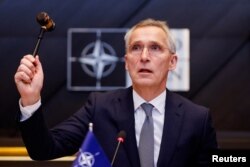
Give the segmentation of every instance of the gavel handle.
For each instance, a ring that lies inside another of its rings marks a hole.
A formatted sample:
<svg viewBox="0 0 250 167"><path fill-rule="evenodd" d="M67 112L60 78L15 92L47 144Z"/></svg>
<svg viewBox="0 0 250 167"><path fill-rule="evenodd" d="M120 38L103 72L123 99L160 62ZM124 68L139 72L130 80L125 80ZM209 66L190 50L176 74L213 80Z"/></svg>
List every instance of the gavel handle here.
<svg viewBox="0 0 250 167"><path fill-rule="evenodd" d="M40 45L42 39L45 32L46 32L46 28L42 26L40 30L40 31L36 45L32 55L35 57L37 55Z"/></svg>

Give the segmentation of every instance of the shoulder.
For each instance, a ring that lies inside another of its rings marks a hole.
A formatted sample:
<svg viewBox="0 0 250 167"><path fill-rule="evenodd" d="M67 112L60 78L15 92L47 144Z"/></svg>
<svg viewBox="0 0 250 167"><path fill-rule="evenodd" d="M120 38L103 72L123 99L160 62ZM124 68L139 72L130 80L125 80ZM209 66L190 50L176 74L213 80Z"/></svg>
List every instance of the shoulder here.
<svg viewBox="0 0 250 167"><path fill-rule="evenodd" d="M195 103L187 98L180 95L176 93L169 91L167 93L167 100L166 105L170 105L171 104L175 106L179 109L184 112L185 115L189 117L189 116L193 118L203 117L204 118L209 116L210 114L210 109L202 105Z"/></svg>
<svg viewBox="0 0 250 167"><path fill-rule="evenodd" d="M203 132L207 130L208 130L212 133L214 133L214 131L212 117L210 110L210 109L204 106L197 104L186 98L177 94L172 92L168 92L167 98L169 98L169 101L172 101L175 110L174 112L181 116L183 125L184 125L185 129L191 131L191 129L195 131L196 132ZM167 104L171 104L168 102L167 102Z"/></svg>

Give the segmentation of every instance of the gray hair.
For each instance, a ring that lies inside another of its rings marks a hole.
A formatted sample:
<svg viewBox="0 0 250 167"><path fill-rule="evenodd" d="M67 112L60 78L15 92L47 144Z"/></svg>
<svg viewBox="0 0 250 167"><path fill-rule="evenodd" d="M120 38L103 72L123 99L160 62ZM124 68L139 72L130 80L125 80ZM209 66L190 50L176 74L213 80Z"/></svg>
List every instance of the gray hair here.
<svg viewBox="0 0 250 167"><path fill-rule="evenodd" d="M168 38L167 37L167 41L166 41L169 48L169 51L173 54L177 53L176 52L176 47L173 38L171 36L170 32L169 27L166 21L155 20L150 18L141 21L135 25L130 29L127 31L124 37L126 50L128 49L129 43L131 36L132 32L136 29L142 27L153 26L161 28L166 34Z"/></svg>

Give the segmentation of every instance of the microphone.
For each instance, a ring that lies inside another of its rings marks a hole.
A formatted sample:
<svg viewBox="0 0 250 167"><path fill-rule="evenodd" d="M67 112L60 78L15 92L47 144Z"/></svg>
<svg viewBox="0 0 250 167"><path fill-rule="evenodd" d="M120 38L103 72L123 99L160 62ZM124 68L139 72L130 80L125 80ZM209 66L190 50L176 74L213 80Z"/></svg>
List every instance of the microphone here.
<svg viewBox="0 0 250 167"><path fill-rule="evenodd" d="M124 142L126 137L126 132L123 130L119 132L117 136L117 141L118 141L116 149L111 163L111 165L112 167L115 160L118 150L120 146L120 144Z"/></svg>
<svg viewBox="0 0 250 167"><path fill-rule="evenodd" d="M36 17L37 22L41 25L40 32L39 34L37 43L33 52L33 56L36 56L38 52L41 40L42 40L43 36L46 31L51 31L55 29L55 24L54 22L49 16L46 12L43 12L39 13Z"/></svg>

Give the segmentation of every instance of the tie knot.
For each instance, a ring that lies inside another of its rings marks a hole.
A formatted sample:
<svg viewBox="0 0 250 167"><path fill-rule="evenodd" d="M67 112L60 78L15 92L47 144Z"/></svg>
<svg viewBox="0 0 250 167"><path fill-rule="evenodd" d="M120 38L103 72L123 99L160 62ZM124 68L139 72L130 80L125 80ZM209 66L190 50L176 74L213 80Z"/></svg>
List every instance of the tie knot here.
<svg viewBox="0 0 250 167"><path fill-rule="evenodd" d="M141 106L145 112L147 117L152 117L152 110L154 106L152 104L148 103L145 103L141 104Z"/></svg>

